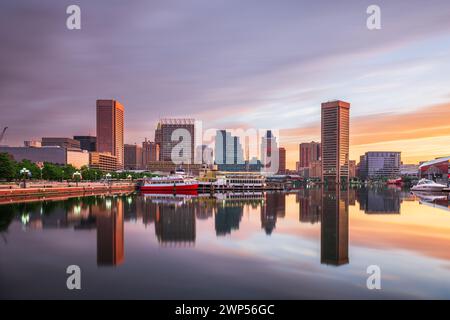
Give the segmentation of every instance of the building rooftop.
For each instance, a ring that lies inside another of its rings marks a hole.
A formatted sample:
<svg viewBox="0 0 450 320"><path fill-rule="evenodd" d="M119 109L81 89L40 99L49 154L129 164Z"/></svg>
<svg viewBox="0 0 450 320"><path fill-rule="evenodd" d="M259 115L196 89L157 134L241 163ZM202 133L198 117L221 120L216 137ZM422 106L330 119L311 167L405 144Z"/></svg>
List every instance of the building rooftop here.
<svg viewBox="0 0 450 320"><path fill-rule="evenodd" d="M164 118L159 120L159 124L170 125L194 125L195 123L195 119L187 118Z"/></svg>
<svg viewBox="0 0 450 320"><path fill-rule="evenodd" d="M447 157L437 158L433 160L426 162L425 162L419 166L419 168L423 168L422 167L431 165L436 164L442 162L450 161L450 156Z"/></svg>

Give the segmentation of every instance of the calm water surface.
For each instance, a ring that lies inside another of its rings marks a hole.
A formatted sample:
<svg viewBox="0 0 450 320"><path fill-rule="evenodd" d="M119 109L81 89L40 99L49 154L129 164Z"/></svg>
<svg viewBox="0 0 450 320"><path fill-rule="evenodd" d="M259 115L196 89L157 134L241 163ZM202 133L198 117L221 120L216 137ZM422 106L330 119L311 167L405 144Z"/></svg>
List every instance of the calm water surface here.
<svg viewBox="0 0 450 320"><path fill-rule="evenodd" d="M72 198L62 201L45 201L0 205L0 298L73 298L226 299L373 298L450 298L450 208L448 194L416 195L396 189L360 189L344 191L328 191L309 189L291 193L270 193L199 195L113 195ZM81 290L68 290L66 286L66 267L73 264L81 267ZM367 268L372 264L381 268L381 290L367 290Z"/></svg>

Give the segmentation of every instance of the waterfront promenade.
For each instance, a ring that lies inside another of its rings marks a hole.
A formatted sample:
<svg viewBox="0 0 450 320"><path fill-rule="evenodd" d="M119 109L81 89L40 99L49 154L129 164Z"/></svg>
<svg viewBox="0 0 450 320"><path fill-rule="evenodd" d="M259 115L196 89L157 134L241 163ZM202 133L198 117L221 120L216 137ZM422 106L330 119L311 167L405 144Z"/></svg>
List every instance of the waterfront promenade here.
<svg viewBox="0 0 450 320"><path fill-rule="evenodd" d="M70 183L41 182L39 183L31 183L27 185L27 188L21 188L17 185L0 185L0 203L9 203L14 200L15 201L19 200L23 201L30 198L34 199L39 198L64 196L73 195L91 195L103 193L131 192L135 190L135 183L131 182L125 182L103 183L95 182L91 183L85 182L77 184L72 182Z"/></svg>

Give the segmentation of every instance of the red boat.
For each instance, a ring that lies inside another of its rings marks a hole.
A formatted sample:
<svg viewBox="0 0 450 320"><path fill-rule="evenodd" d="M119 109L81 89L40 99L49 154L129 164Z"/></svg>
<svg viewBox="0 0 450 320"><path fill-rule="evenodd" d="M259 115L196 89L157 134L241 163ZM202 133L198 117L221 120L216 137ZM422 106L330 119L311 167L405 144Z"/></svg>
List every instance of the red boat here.
<svg viewBox="0 0 450 320"><path fill-rule="evenodd" d="M167 177L156 177L152 178L144 179L143 183L140 188L141 191L146 192L192 192L198 190L199 184L195 179L178 176L169 176Z"/></svg>
<svg viewBox="0 0 450 320"><path fill-rule="evenodd" d="M403 182L401 176L400 178L394 179L389 179L387 182L388 185L402 185Z"/></svg>

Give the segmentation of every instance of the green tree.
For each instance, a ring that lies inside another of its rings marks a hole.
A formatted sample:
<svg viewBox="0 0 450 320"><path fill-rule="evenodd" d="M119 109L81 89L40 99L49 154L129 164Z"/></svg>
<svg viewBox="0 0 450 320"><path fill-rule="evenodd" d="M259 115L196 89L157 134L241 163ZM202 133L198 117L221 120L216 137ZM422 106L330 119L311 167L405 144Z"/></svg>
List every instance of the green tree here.
<svg viewBox="0 0 450 320"><path fill-rule="evenodd" d="M55 180L53 181L61 180L63 177L62 168L59 166L55 165L51 163L46 162L44 165L42 172L43 178L47 180Z"/></svg>
<svg viewBox="0 0 450 320"><path fill-rule="evenodd" d="M41 172L38 166L34 163L29 160L27 160L25 159L18 163L16 167L16 176L20 178L21 176L20 171L22 168L26 168L27 169L31 172L31 176L30 179L39 179L40 177Z"/></svg>
<svg viewBox="0 0 450 320"><path fill-rule="evenodd" d="M16 175L17 168L16 167L16 162L11 158L9 154L5 153L0 153L0 179L7 179L5 180L11 181Z"/></svg>

